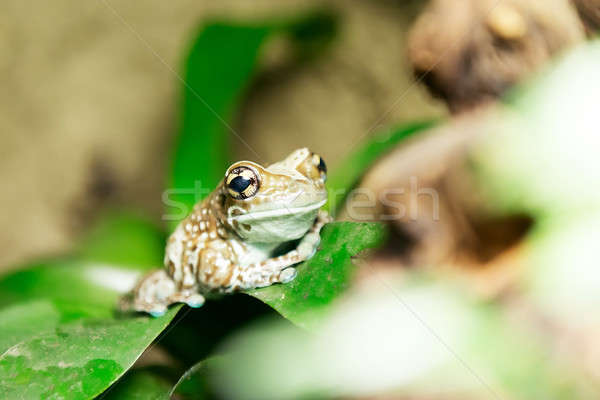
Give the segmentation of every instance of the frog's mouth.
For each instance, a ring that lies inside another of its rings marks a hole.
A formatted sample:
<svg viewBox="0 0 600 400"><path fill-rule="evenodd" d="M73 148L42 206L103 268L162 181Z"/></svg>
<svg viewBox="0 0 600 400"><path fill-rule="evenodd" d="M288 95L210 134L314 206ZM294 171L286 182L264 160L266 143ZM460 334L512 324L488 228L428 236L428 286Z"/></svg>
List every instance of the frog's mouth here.
<svg viewBox="0 0 600 400"><path fill-rule="evenodd" d="M327 198L319 202L299 207L282 207L278 209L252 212L244 214L233 215L228 218L231 221L237 221L241 223L268 218L276 218L282 216L295 215L293 214L302 215L311 212L322 207L327 202Z"/></svg>

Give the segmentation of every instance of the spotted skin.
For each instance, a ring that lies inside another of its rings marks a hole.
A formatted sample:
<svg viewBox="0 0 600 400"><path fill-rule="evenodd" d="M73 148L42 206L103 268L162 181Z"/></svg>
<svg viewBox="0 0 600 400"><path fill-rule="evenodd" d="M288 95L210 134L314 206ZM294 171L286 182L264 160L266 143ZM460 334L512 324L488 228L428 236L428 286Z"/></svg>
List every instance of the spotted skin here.
<svg viewBox="0 0 600 400"><path fill-rule="evenodd" d="M235 163L226 172L224 179L208 197L194 207L193 212L179 224L168 240L165 252L164 269L152 272L143 278L134 289L130 308L155 315L162 315L170 304L181 302L199 308L204 302L204 295L211 293L227 293L292 281L296 274L294 265L312 257L320 241L319 231L330 219L327 213L320 209L327 197L325 186L326 172L323 160L317 155L304 148L295 151L284 160L266 167L247 161ZM297 240L297 247L282 255L275 253L280 245Z"/></svg>

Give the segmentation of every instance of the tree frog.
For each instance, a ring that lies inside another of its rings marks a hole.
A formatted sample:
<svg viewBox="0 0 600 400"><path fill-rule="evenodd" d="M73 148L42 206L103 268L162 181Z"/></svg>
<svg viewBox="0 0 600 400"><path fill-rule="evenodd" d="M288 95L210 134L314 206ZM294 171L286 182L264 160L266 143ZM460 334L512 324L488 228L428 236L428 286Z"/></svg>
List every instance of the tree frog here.
<svg viewBox="0 0 600 400"><path fill-rule="evenodd" d="M296 272L294 265L311 257L319 245L321 227L331 219L321 208L327 200L326 182L326 166L321 157L304 147L293 152L283 160L265 167L251 161L242 161L235 163L228 168L223 179L212 193L196 205L190 215L179 224L168 240L165 251L164 268L150 273L141 279L133 290L132 308L137 311L147 312L157 316L163 314L170 304L181 302L193 307L199 307L204 303L205 295L212 293L225 293L268 286L275 283L285 283L294 279ZM287 246L288 252L281 251Z"/></svg>

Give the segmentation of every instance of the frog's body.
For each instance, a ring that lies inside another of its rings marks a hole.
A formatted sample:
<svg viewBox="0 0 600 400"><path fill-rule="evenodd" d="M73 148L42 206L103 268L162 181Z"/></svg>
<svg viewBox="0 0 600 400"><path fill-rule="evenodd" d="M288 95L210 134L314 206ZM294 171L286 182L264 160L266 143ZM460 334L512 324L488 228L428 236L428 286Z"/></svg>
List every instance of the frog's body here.
<svg viewBox="0 0 600 400"><path fill-rule="evenodd" d="M196 308L204 303L204 294L212 292L224 293L266 286L279 282L286 282L295 278L295 269L291 266L312 256L319 242L319 230L329 220L328 214L320 209L326 201L327 195L325 185L326 174L325 165L320 157L304 148L295 151L284 160L266 167L247 161L235 163L227 171L224 179L207 198L195 206L193 212L179 224L167 242L165 256L165 268L154 272L143 278L134 290L133 309L158 315L164 313L169 304L181 302ZM294 249L277 257L274 252L283 245L299 239L298 245Z"/></svg>

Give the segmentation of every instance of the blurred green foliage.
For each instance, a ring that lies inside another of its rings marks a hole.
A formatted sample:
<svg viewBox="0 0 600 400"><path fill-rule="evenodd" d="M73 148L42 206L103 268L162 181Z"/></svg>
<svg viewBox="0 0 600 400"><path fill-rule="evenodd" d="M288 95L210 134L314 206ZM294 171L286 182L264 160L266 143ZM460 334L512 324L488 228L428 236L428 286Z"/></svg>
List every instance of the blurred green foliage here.
<svg viewBox="0 0 600 400"><path fill-rule="evenodd" d="M222 178L225 170L231 162L231 134L237 135L229 125L235 106L249 81L255 66L259 48L274 28L270 26L241 26L222 24L212 24L205 27L194 44L186 63L181 131L176 144L170 188L173 190L172 200L188 206L187 210L208 193L196 193L196 188L214 188Z"/></svg>
<svg viewBox="0 0 600 400"><path fill-rule="evenodd" d="M209 399L216 398L217 395L214 388L211 385L212 379L209 378L213 371L215 365L223 362L223 358L217 356L197 363L185 372L173 387L170 394L181 400L190 400Z"/></svg>
<svg viewBox="0 0 600 400"><path fill-rule="evenodd" d="M335 222L325 226L321 234L320 250L310 259L297 267L298 275L293 281L285 285L276 285L247 292L271 306L286 318L301 327L308 329L314 329L322 317L322 312L327 310L331 303L347 290L354 275L356 267L352 262L351 258L364 250L377 247L383 243L384 231L380 225L369 223Z"/></svg>
<svg viewBox="0 0 600 400"><path fill-rule="evenodd" d="M299 57L308 57L328 43L335 31L335 20L330 13L316 12L298 18L273 20L261 23L248 24L214 23L206 25L194 43L186 61L183 85L183 97L181 113L181 127L175 147L169 190L171 194L167 206L184 205L189 209L207 193L201 190L214 188L223 177L226 170L232 161L232 139L244 141L230 125L238 105L255 71L261 48L268 39L275 35L286 35L297 45ZM171 228L178 222L173 221Z"/></svg>
<svg viewBox="0 0 600 400"><path fill-rule="evenodd" d="M348 193L353 187L359 183L360 179L368 168L379 158L396 145L418 133L425 131L434 126L434 121L425 121L412 123L401 127L378 133L368 139L357 147L353 153L347 157L339 167L328 176L327 184L329 199L327 206L328 210L335 215L336 211L340 209Z"/></svg>
<svg viewBox="0 0 600 400"><path fill-rule="evenodd" d="M469 398L552 399L591 398L591 387L565 366L558 365L547 352L539 338L513 324L498 305L485 304L470 296L465 288L450 282L436 281L432 276L416 275L404 280L375 281L371 286L354 291L329 310L328 318L320 320L310 336L278 321L271 321L244 329L224 344L221 351L229 357L193 373L215 382L223 398L248 399L285 399L308 398L316 393L318 398L337 398L346 396L367 395L390 390L400 398Z"/></svg>
<svg viewBox="0 0 600 400"><path fill-rule="evenodd" d="M169 398L169 394L171 390L172 384L166 377L167 373L163 370L159 369L145 368L140 369L132 369L123 377L115 387L110 389L102 398L106 400L117 400L121 399L134 400L161 400Z"/></svg>
<svg viewBox="0 0 600 400"><path fill-rule="evenodd" d="M161 265L163 261L164 244L167 236L155 225L141 217L129 212L123 212L112 211L103 214L83 239L75 253L81 259L102 263L115 264L123 267L130 266L136 269L146 268L151 269Z"/></svg>

